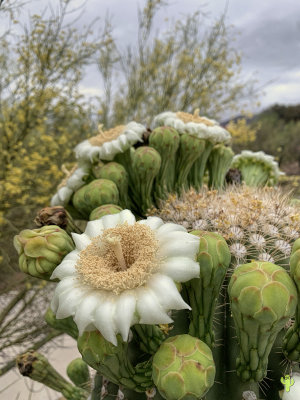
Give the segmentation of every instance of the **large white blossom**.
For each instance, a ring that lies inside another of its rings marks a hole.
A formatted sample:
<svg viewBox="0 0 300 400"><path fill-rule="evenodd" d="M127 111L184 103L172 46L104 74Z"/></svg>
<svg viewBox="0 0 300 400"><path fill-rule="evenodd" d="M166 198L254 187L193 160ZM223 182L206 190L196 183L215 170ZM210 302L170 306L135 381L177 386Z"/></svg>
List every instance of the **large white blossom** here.
<svg viewBox="0 0 300 400"><path fill-rule="evenodd" d="M164 223L159 217L152 217L136 222L134 215L128 210L124 210L118 214L104 216L100 219L89 222L83 234L72 234L76 246L75 250L68 254L52 274L52 279L57 278L61 281L57 285L51 305L53 311L58 319L72 316L78 327L80 336L86 330L99 330L105 339L116 345L117 343L116 335L120 334L125 342L128 338L130 327L135 324L167 324L173 322L167 312L171 310L190 309L189 305L184 302L174 282L184 282L199 276L200 269L196 259L199 243L198 237L188 233L184 227L173 223Z"/></svg>
<svg viewBox="0 0 300 400"><path fill-rule="evenodd" d="M118 126L107 131L101 132L96 136L82 142L75 147L76 158L79 159L88 160L93 162L97 160L112 160L116 154L121 153L125 151L138 141L142 142L142 137L147 128L142 125L133 121L124 126Z"/></svg>
<svg viewBox="0 0 300 400"><path fill-rule="evenodd" d="M191 121L188 122L181 118L181 114L184 115L185 113L178 112L178 113L168 111L160 114L155 117L153 123L154 127L161 126L170 126L176 129L180 133L187 133L198 138L210 140L214 144L218 143L222 143L226 144L230 142L231 138L230 134L227 130L220 126L218 122L214 120L204 117L196 115L195 116L191 115Z"/></svg>

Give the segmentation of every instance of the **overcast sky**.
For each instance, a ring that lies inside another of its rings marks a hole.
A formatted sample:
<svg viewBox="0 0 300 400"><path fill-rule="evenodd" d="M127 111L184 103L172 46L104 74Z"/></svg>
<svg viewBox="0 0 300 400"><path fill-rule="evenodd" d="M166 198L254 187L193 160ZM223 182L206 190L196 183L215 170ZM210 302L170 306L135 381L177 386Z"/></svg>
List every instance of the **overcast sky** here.
<svg viewBox="0 0 300 400"><path fill-rule="evenodd" d="M234 25L237 36L234 45L237 49L242 51L243 73L245 77L254 76L258 81L258 86L263 88L264 95L260 95L261 109L276 103L295 104L300 103L300 0L229 0L227 12L227 23ZM113 24L116 28L114 33L121 43L125 44L135 40L137 15L137 5L143 6L144 0L87 0L85 12L78 27L90 21L96 16L104 17L108 11L113 18ZM178 19L183 15L194 12L200 7L210 14L211 19L217 18L223 12L226 5L226 0L210 0L205 3L195 0L170 0L170 6L158 14L157 21L161 31L165 27L165 17ZM99 93L100 83L100 78L95 70L89 70L81 86L82 91L87 94L94 94ZM39 0L32 3L28 8L37 12L39 7L43 7L49 2L46 0ZM81 5L84 0L73 0L74 4ZM56 0L50 1L55 4Z"/></svg>

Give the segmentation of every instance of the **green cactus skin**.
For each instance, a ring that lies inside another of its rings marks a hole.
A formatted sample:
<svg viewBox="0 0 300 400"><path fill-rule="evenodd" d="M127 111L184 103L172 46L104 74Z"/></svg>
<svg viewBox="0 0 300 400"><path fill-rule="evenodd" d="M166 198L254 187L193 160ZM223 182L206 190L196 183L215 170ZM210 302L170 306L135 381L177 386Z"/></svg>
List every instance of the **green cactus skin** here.
<svg viewBox="0 0 300 400"><path fill-rule="evenodd" d="M153 358L153 380L163 398L169 400L190 400L203 398L214 382L215 374L215 366L210 348L205 343L187 334L174 336L165 340L160 347Z"/></svg>
<svg viewBox="0 0 300 400"><path fill-rule="evenodd" d="M216 144L213 148L208 159L208 163L207 163L209 174L209 187L213 189L222 189L225 184L225 178L226 174L230 167L234 154L231 148L226 146L222 144Z"/></svg>
<svg viewBox="0 0 300 400"><path fill-rule="evenodd" d="M17 357L16 362L20 372L23 376L27 376L34 380L42 383L50 388L63 394L64 397L68 400L85 400L88 398L89 392L81 388L74 386L68 382L51 366L46 358L41 354L32 350Z"/></svg>
<svg viewBox="0 0 300 400"><path fill-rule="evenodd" d="M53 328L57 330L67 334L76 340L77 340L78 336L78 329L72 317L70 317L62 319L56 319L55 315L51 309L52 308L49 308L46 313L44 318L47 324Z"/></svg>
<svg viewBox="0 0 300 400"><path fill-rule="evenodd" d="M151 354L155 354L161 344L165 339L165 335L161 329L158 326L154 325L137 324L132 327L132 330L134 338L138 343L141 350L146 353Z"/></svg>
<svg viewBox="0 0 300 400"><path fill-rule="evenodd" d="M175 157L177 150L179 146L179 142L180 138L178 133L175 129L171 127L167 127L163 126L157 128L152 131L149 137L149 145L154 148L158 151L161 157L161 167L157 176L155 180L154 191L154 196L157 203L159 199L165 199L168 192L172 192L174 187L175 173Z"/></svg>
<svg viewBox="0 0 300 400"><path fill-rule="evenodd" d="M298 301L295 318L294 324L290 327L286 334L284 338L283 345L283 351L285 356L290 360L296 362L300 362L300 238L294 242L291 254L290 261L290 273L296 285L298 294Z"/></svg>
<svg viewBox="0 0 300 400"><path fill-rule="evenodd" d="M100 170L98 174L99 178L103 179L107 179L113 181L116 185L118 189L119 193L119 203L123 209L129 208L130 204L128 194L128 175L124 166L115 162L109 162L103 166Z"/></svg>
<svg viewBox="0 0 300 400"><path fill-rule="evenodd" d="M264 379L267 373L268 357L277 335L291 317L294 315L297 302L297 290L292 280L286 271L280 267L268 262L253 262L238 267L232 275L228 288L232 313L236 328L240 349L240 354L236 361L237 374L242 382L258 382Z"/></svg>
<svg viewBox="0 0 300 400"><path fill-rule="evenodd" d="M27 229L20 232L20 234L14 237L14 246L18 253L19 257L19 266L21 271L34 277L46 280L50 280L53 271L61 262L64 257L75 248L74 244L70 236L62 229L54 225L50 225L37 229Z"/></svg>
<svg viewBox="0 0 300 400"><path fill-rule="evenodd" d="M176 183L175 188L179 195L184 190L188 188L188 175L195 161L202 155L205 150L206 140L195 137L188 134L181 134L180 137L180 144L177 155L176 162Z"/></svg>
<svg viewBox="0 0 300 400"><path fill-rule="evenodd" d="M112 204L107 204L102 206L101 206L94 209L91 213L89 217L89 219L90 221L99 219L106 215L109 215L116 214L122 211L122 208L116 205Z"/></svg>
<svg viewBox="0 0 300 400"><path fill-rule="evenodd" d="M274 186L276 183L275 179L269 181L270 175L270 168L268 168L266 164L260 163L256 160L247 159L243 159L243 161L232 165L233 167L235 166L241 171L242 177L242 181L248 186L253 186L255 187L264 186L270 182L270 186Z"/></svg>
<svg viewBox="0 0 300 400"><path fill-rule="evenodd" d="M152 195L152 190L154 179L158 174L160 169L161 163L161 158L159 153L153 148L145 146L142 146L135 150L132 156L132 167L135 173L134 178L134 185L131 189L133 196L134 201L140 211L142 215L145 215L148 209L149 209L153 206Z"/></svg>
<svg viewBox="0 0 300 400"><path fill-rule="evenodd" d="M73 204L76 209L85 216L89 216L92 211L96 208L102 205L109 204L119 204L119 193L117 187L115 183L107 179L98 179L93 181L87 185L83 186L74 193L73 198Z"/></svg>
<svg viewBox="0 0 300 400"><path fill-rule="evenodd" d="M88 390L88 389L90 385L90 375L88 367L86 363L80 358L76 358L69 363L66 370L67 374L70 379L75 385L84 389Z"/></svg>
<svg viewBox="0 0 300 400"><path fill-rule="evenodd" d="M128 343L122 341L121 337L118 334L118 346L115 346L103 338L99 331L93 331L91 332L85 332L78 340L78 349L81 354L84 361L91 367L117 385L121 385L128 389L138 392L144 392L153 386L153 382L151 377L152 373L152 366L151 359L133 366L129 358Z"/></svg>
<svg viewBox="0 0 300 400"><path fill-rule="evenodd" d="M205 147L203 152L199 158L194 162L188 175L188 178L189 186L192 187L197 190L200 190L203 184L203 179L207 163L209 157L213 147L213 143L206 139L205 143Z"/></svg>
<svg viewBox="0 0 300 400"><path fill-rule="evenodd" d="M191 315L191 321L189 329L189 334L196 337L205 342L208 346L212 348L214 344L213 321L216 306L220 291L222 285L228 268L230 264L231 256L229 249L226 242L222 236L216 233L199 231L191 231L190 233L200 237L199 251L197 255L197 260L200 266L200 278L190 280L186 284L189 303L192 308Z"/></svg>

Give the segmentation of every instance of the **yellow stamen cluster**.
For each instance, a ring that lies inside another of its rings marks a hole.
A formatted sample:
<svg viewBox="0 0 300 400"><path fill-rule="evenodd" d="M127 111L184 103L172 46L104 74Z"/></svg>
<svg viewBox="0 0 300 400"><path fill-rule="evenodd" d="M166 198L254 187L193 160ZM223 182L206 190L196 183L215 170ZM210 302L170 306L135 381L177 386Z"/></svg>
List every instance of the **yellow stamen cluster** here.
<svg viewBox="0 0 300 400"><path fill-rule="evenodd" d="M80 256L76 267L83 280L83 282L98 289L111 291L116 294L118 294L125 290L139 287L146 283L148 279L158 268L159 264L159 260L157 256L158 242L152 230L146 225L136 223L133 225L123 224L103 231L102 235L94 238L91 244L86 247L86 249L80 252Z"/></svg>
<svg viewBox="0 0 300 400"><path fill-rule="evenodd" d="M185 112L181 112L181 111L176 113L176 117L180 119L184 122L186 123L190 122L201 123L205 124L207 126L214 126L215 124L207 118L199 116L197 113L191 114Z"/></svg>
<svg viewBox="0 0 300 400"><path fill-rule="evenodd" d="M123 132L125 128L125 126L124 125L120 125L105 131L99 130L99 134L89 139L90 144L94 146L102 146L105 142L109 142L113 140L118 138Z"/></svg>

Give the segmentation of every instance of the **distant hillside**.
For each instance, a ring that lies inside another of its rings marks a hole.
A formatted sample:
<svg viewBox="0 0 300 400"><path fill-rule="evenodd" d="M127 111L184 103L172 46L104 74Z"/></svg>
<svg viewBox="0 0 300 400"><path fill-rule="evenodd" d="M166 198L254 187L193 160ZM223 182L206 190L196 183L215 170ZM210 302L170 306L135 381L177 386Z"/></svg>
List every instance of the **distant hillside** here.
<svg viewBox="0 0 300 400"><path fill-rule="evenodd" d="M256 140L253 142L246 145L245 148L255 151L261 150L267 153L275 156L278 161L281 168L294 171L296 173L300 173L300 104L291 106L275 104L275 105L248 119L247 123L258 126ZM232 119L235 121L242 118L240 115ZM221 126L225 126L229 121L223 121ZM237 151L243 150L241 148L234 149Z"/></svg>

